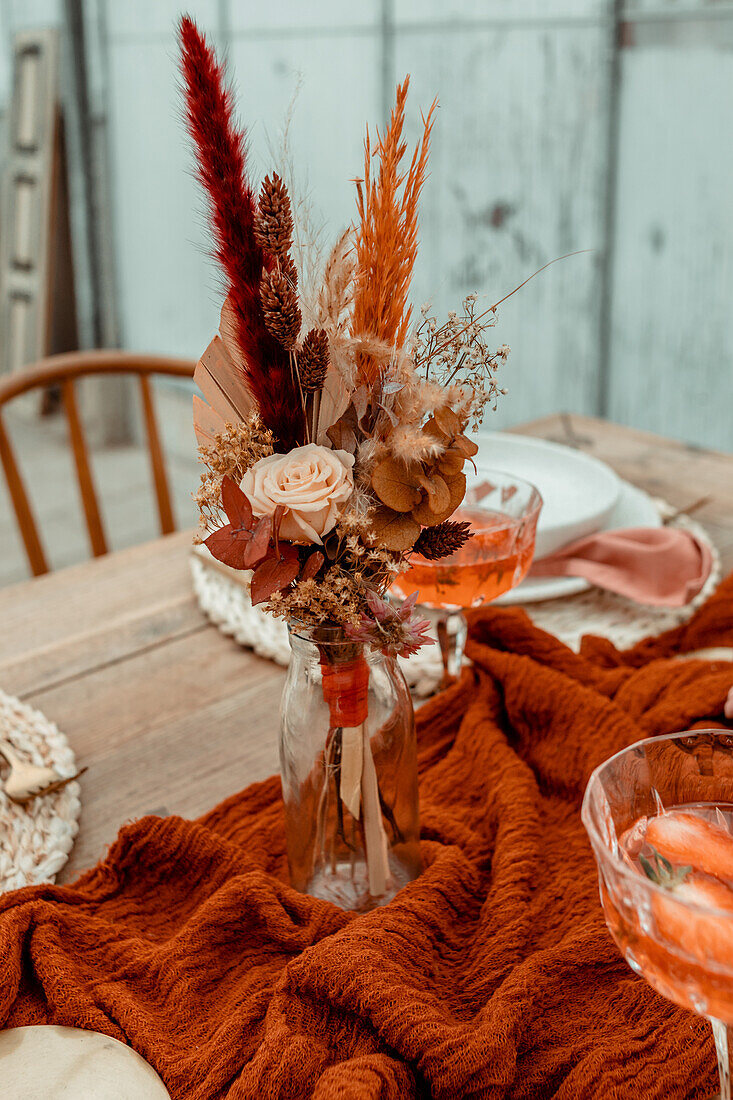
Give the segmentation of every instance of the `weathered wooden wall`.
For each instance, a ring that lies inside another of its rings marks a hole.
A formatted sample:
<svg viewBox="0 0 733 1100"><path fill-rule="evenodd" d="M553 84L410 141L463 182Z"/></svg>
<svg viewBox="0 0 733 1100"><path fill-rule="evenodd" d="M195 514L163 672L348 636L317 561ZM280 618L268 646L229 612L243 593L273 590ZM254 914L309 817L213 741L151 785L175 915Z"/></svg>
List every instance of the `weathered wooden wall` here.
<svg viewBox="0 0 733 1100"><path fill-rule="evenodd" d="M628 4L629 21L622 30L618 156L610 262L612 294L605 412L621 422L733 451L733 201L730 182L733 175L733 4L702 0L684 2L641 0Z"/></svg>
<svg viewBox="0 0 733 1100"><path fill-rule="evenodd" d="M733 220L728 196L733 136L727 117L733 91L733 4L720 0L625 0L619 25L614 0L335 0L282 0L267 6L253 0L196 0L187 6L228 56L239 90L243 117L251 124L252 164L261 175L272 166L267 134L274 144L301 73L292 131L293 156L332 239L354 214L352 178L361 172L363 125L383 120L399 76L412 72L411 135L416 135L417 110L440 96L431 169L422 209L422 244L415 281L415 303L430 299L440 315L474 289L493 302L552 257L578 249L595 250L550 267L501 308L495 336L514 350L505 374L510 393L492 421L498 426L561 409L599 413L693 441L733 448L730 408L733 395ZM203 204L180 119L174 26L181 0L88 0L95 103L108 147L114 294L121 341L126 346L195 356L216 326L220 284L206 253ZM0 34L7 32L8 0L0 8ZM0 57L0 104L8 88Z"/></svg>

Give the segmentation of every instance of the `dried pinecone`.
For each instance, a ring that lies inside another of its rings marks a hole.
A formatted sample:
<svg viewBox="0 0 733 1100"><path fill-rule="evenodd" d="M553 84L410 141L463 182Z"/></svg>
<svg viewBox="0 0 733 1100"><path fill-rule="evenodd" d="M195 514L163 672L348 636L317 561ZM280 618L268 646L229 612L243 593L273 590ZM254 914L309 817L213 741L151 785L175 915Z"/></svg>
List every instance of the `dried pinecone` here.
<svg viewBox="0 0 733 1100"><path fill-rule="evenodd" d="M270 177L265 177L261 190L258 210L255 220L255 236L261 248L275 257L281 258L287 255L292 244L293 224L290 199L286 187L276 172Z"/></svg>
<svg viewBox="0 0 733 1100"><path fill-rule="evenodd" d="M287 350L293 349L297 341L302 323L302 319L296 292L288 278L282 270L263 273L260 285L260 296L263 309L264 322L267 329L282 345Z"/></svg>
<svg viewBox="0 0 733 1100"><path fill-rule="evenodd" d="M434 526L423 528L414 545L414 551L419 553L428 560L436 560L449 555L461 548L472 535L469 521L452 521L448 520Z"/></svg>
<svg viewBox="0 0 733 1100"><path fill-rule="evenodd" d="M319 391L324 383L329 362L328 338L325 331L318 329L311 329L308 333L298 354L298 371L302 388L304 393L311 393Z"/></svg>
<svg viewBox="0 0 733 1100"><path fill-rule="evenodd" d="M298 281L297 269L291 256L287 254L279 258L278 262L279 270L293 289L297 291Z"/></svg>

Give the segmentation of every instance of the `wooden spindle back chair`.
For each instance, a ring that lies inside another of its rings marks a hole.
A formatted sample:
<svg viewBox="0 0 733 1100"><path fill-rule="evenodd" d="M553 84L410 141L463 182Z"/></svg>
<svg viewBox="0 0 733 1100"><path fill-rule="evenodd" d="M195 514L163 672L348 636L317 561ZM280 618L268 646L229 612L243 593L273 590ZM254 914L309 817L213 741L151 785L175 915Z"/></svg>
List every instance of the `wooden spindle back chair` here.
<svg viewBox="0 0 733 1100"><path fill-rule="evenodd" d="M186 360L114 351L90 351L70 353L48 357L27 368L0 379L0 457L9 493L31 570L35 576L48 572L49 568L37 526L2 416L4 406L13 399L32 390L59 387L67 422L83 509L92 552L96 557L107 553L108 548L76 397L75 383L80 377L116 374L133 374L138 376L154 487L157 500L161 534L167 534L175 529L170 493L150 382L150 375L159 375L192 378L195 364Z"/></svg>

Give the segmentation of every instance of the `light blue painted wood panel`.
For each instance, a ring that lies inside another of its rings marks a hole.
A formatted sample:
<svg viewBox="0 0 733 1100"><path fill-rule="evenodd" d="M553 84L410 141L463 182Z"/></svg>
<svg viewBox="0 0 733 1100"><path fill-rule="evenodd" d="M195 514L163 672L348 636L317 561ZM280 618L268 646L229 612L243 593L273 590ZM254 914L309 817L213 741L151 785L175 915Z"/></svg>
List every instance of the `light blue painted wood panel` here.
<svg viewBox="0 0 733 1100"><path fill-rule="evenodd" d="M363 0L348 2L341 0L320 0L316 3L309 3L302 0L279 0L275 3L263 3L259 0L227 0L227 21L232 32L258 33L263 31L292 33L296 34L316 30L339 33L344 30L375 29L381 22L382 0Z"/></svg>
<svg viewBox="0 0 733 1100"><path fill-rule="evenodd" d="M129 37L149 41L152 36L164 36L169 39L170 49L174 48L175 27L181 15L186 11L195 18L203 30L212 34L218 29L219 0L196 0L190 3L177 0L106 0L106 17L109 36L114 39Z"/></svg>
<svg viewBox="0 0 733 1100"><path fill-rule="evenodd" d="M218 272L205 256L210 245L201 190L193 178L193 156L181 122L173 37L131 37L126 31L110 39L110 137L113 165L112 195L122 337L123 346L197 357L217 327L221 293ZM246 33L233 36L229 51L230 72L236 84L239 116L249 127L251 173L257 181L272 168L267 136L276 145L300 73L303 81L292 130L292 142L301 184L311 192L327 226L326 243L353 217L354 208L353 178L361 169L364 123L378 117L380 61L378 36L374 34L309 36L306 40L277 35L253 42Z"/></svg>
<svg viewBox="0 0 733 1100"><path fill-rule="evenodd" d="M608 41L604 27L600 26L552 30L531 27L442 34L399 34L396 52L397 71L412 73L411 118L437 94L441 103L435 126L431 170L422 205L421 244L415 281L415 304L432 297L438 317L458 306L465 295L476 289L490 305L552 258L577 249L603 249L604 190L606 181ZM510 391L487 426L499 426L564 409L588 412L596 408L599 358L600 252L567 259L542 273L500 308L495 343L508 343L513 351L503 376Z"/></svg>
<svg viewBox="0 0 733 1100"><path fill-rule="evenodd" d="M6 6L13 32L40 27L55 27L61 25L63 19L62 0L6 0Z"/></svg>
<svg viewBox="0 0 733 1100"><path fill-rule="evenodd" d="M396 23L454 25L459 22L535 22L539 20L552 22L597 20L611 13L612 0L394 0L394 15Z"/></svg>
<svg viewBox="0 0 733 1100"><path fill-rule="evenodd" d="M643 17L678 19L687 19L691 17L710 16L717 19L724 15L733 13L733 4L728 0L624 0L622 11L624 17L628 18Z"/></svg>
<svg viewBox="0 0 733 1100"><path fill-rule="evenodd" d="M235 35L229 51L238 87L241 116L249 125L253 174L261 177L273 168L267 138L277 149L288 108L299 79L301 83L291 128L292 150L300 190L310 195L316 215L325 225L324 241L329 245L355 216L355 189L352 180L363 173L363 144L366 124L379 123L381 43L377 33L336 36L314 35L305 39L275 37L254 42L245 34Z"/></svg>
<svg viewBox="0 0 733 1100"><path fill-rule="evenodd" d="M213 266L207 259L208 237L204 231L203 199L192 174L193 158L183 127L174 47L171 41L133 42L126 40L110 42L110 127L111 171L110 192L116 263L121 343L126 347L169 354L197 357L218 324L219 291Z"/></svg>
<svg viewBox="0 0 733 1100"><path fill-rule="evenodd" d="M729 114L733 85L733 54L715 50L630 49L623 53L620 139L615 247L609 414L613 419L705 445L733 450L733 206L729 184L733 173L733 131Z"/></svg>

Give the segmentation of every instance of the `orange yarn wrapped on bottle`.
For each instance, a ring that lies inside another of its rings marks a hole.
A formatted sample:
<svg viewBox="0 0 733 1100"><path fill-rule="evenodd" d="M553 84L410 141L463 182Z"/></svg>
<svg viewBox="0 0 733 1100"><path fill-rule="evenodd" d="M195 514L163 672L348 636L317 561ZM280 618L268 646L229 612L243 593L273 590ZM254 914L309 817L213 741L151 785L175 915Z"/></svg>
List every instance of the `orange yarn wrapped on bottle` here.
<svg viewBox="0 0 733 1100"><path fill-rule="evenodd" d="M353 660L336 664L321 662L323 681L323 696L329 706L331 728L357 727L367 720L368 710L369 667L363 656L359 656Z"/></svg>

